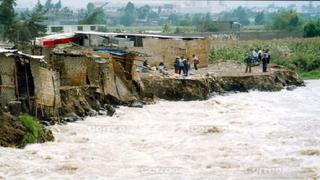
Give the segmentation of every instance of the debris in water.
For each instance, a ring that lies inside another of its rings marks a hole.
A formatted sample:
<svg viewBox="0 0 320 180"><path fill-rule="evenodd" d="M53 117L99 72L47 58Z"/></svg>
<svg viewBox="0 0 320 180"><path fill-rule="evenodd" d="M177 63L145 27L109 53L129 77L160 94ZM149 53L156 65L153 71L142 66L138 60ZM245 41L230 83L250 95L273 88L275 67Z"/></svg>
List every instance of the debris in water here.
<svg viewBox="0 0 320 180"><path fill-rule="evenodd" d="M208 129L203 133L208 134L221 133L221 130L216 127L212 127Z"/></svg>
<svg viewBox="0 0 320 180"><path fill-rule="evenodd" d="M304 150L300 153L303 155L310 156L320 156L320 150L308 149L310 150Z"/></svg>

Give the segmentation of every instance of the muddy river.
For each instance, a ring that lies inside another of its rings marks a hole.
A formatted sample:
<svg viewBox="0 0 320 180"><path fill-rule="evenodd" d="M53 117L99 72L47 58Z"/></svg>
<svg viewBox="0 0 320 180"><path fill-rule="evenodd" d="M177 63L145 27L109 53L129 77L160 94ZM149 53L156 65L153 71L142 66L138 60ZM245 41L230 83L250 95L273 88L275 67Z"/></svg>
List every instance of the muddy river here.
<svg viewBox="0 0 320 180"><path fill-rule="evenodd" d="M120 107L114 117L91 117L79 122L62 126L58 125L51 128L57 140L49 143L30 145L23 149L0 148L0 179L125 179L289 179L320 179L320 81L307 81L307 86L295 89L294 91L266 92L235 93L222 96L215 96L206 101L178 102L161 101L157 104L145 106L141 109L125 107Z"/></svg>

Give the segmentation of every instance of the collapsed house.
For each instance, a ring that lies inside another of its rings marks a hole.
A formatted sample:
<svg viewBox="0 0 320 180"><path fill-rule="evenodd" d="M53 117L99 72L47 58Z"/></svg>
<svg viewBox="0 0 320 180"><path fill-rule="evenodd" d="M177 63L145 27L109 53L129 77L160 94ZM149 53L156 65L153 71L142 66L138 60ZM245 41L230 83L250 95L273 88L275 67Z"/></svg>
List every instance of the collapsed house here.
<svg viewBox="0 0 320 180"><path fill-rule="evenodd" d="M59 73L61 82L61 88L68 88L87 87L96 89L96 93L100 93L104 96L108 96L116 99L122 102L127 102L136 100L141 87L138 76L137 76L133 65L134 55L126 51L96 50L74 48L64 48L58 47L52 51L50 63L53 69Z"/></svg>
<svg viewBox="0 0 320 180"><path fill-rule="evenodd" d="M201 67L207 66L208 49L207 40L199 37L177 37L146 35L128 35L112 33L111 34L99 33L95 34L94 33L71 33L48 36L40 39L37 43L40 48L32 47L31 51L33 55L27 54L14 50L0 49L0 102L3 107L9 104L18 104L22 111L30 113L42 118L55 118L70 112L75 112L81 115L86 115L86 111L94 106L97 108L101 107L99 102L105 102L106 99L113 102L120 103L129 103L140 99L143 92L143 84L136 69L140 66L145 59L148 59L151 65L158 65L161 61L170 68L176 56L190 57L194 54L198 55L201 60Z"/></svg>
<svg viewBox="0 0 320 180"><path fill-rule="evenodd" d="M38 114L39 109L46 110L52 115L58 114L56 109L60 107L59 84L59 77L55 72L47 68L47 63L44 58L44 56L36 56L27 54L14 50L0 49L0 102L3 107L11 103L14 104L18 104L17 108L24 112L35 114Z"/></svg>
<svg viewBox="0 0 320 180"><path fill-rule="evenodd" d="M173 64L177 56L183 57L191 59L193 54L197 55L199 57L200 61L199 67L208 67L209 47L209 39L202 37L165 36L163 35L139 34L111 33L89 32L76 32L72 33L59 34L54 37L50 36L45 37L38 40L38 44L43 46L60 44L67 42L73 42L83 47L103 49L119 49L137 53L140 55L135 57L135 64L139 64L141 65L144 60L149 60L150 66L157 66L161 61L169 68L173 68Z"/></svg>
<svg viewBox="0 0 320 180"><path fill-rule="evenodd" d="M43 56L26 54L16 50L0 49L0 102L1 106L15 107L17 113L24 112L32 114L42 119L55 119L68 113L75 112L79 115L84 116L93 106L97 109L101 108L100 102L106 102L106 98L113 103L130 103L139 99L139 93L143 87L134 65L135 54L125 51L100 49L102 50L96 50L80 48L70 45L50 47L52 49L47 57Z"/></svg>

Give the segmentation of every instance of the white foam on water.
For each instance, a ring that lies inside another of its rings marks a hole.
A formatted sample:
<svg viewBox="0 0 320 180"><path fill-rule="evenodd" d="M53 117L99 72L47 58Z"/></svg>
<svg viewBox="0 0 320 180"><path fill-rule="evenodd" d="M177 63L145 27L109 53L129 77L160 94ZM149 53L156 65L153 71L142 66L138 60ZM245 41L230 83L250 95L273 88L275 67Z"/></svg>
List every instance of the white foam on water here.
<svg viewBox="0 0 320 180"><path fill-rule="evenodd" d="M57 125L52 128L57 141L47 143L30 145L23 149L0 148L0 179L126 179L291 179L316 179L320 177L320 81L307 81L307 86L298 88L294 91L266 92L256 92L231 94L227 96L216 96L206 101L178 102L161 101L154 105L148 105L141 109L125 107L120 107L114 117L96 117L62 126Z"/></svg>

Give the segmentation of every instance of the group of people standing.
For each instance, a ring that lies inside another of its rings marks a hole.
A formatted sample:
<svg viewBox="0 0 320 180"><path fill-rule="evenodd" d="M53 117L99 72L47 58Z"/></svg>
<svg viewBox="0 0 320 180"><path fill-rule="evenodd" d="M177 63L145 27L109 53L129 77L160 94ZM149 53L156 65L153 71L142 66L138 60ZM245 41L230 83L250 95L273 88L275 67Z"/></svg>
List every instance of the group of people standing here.
<svg viewBox="0 0 320 180"><path fill-rule="evenodd" d="M264 50L266 49L260 50L262 49L251 49L249 53L249 54L245 60L246 66L245 74L246 73L248 72L251 73L251 67L254 65L260 65L258 64L262 63L262 70L263 72L267 72L267 64L269 64L271 59L271 51L268 49Z"/></svg>
<svg viewBox="0 0 320 180"><path fill-rule="evenodd" d="M194 54L192 57L191 62L189 58L186 58L186 60L183 56L179 57L179 55L175 60L174 65L175 73L181 75L182 72L184 76L188 76L189 75L189 71L191 67L192 63L194 66L195 70L198 70L198 65L200 62L199 58Z"/></svg>

